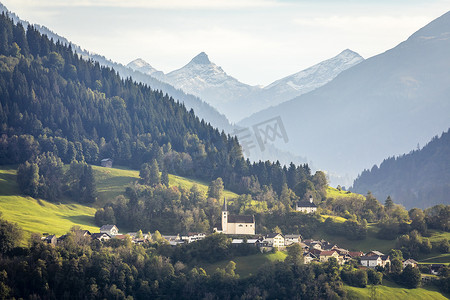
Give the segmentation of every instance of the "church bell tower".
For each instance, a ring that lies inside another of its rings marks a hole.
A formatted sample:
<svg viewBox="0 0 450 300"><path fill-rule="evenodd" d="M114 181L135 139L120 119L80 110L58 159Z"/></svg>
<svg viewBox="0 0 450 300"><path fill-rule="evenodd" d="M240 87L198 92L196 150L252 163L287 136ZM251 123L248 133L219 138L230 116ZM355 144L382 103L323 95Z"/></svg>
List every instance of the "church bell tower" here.
<svg viewBox="0 0 450 300"><path fill-rule="evenodd" d="M224 202L222 212L222 231L223 233L227 233L228 218L227 203L226 198L224 198Z"/></svg>

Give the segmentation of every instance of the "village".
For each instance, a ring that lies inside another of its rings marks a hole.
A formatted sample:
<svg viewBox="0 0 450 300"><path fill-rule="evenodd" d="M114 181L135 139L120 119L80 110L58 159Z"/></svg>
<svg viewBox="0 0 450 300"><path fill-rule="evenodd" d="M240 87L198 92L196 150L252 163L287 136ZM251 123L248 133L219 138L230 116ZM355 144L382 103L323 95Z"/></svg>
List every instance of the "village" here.
<svg viewBox="0 0 450 300"><path fill-rule="evenodd" d="M294 244L299 244L303 252L303 260L304 264L309 264L315 262L322 263L334 258L340 266L346 264L356 260L362 268L390 268L391 261L389 256L376 250L372 250L366 253L359 251L349 251L325 240L303 239L300 234L293 234L271 233L262 235L255 233L256 227L254 216L244 215L230 215L227 208L227 201L224 200L222 211L221 224L214 228L213 234L222 234L229 235L232 239L231 244L234 248L246 244L256 248L262 253L281 250L282 251ZM168 245L175 247L184 244L193 243L206 238L209 234L203 233L193 233L170 235L166 235L156 232L152 235L149 233L145 234L140 231L123 234L119 233L118 226L108 224L101 226L98 233L92 233L87 230L78 229L75 233L77 236L87 238L101 242L105 242L112 239L123 240L128 240L135 244L143 244L158 240ZM313 213L318 209L314 203L312 197L307 201L299 201L296 205L296 210L303 213ZM41 238L43 242L53 245L63 242L66 236L66 234L58 238L54 235L46 235ZM418 263L412 259L407 259L402 262L402 267L404 268L409 265L416 268ZM437 274L441 265L431 265L430 270L431 274Z"/></svg>

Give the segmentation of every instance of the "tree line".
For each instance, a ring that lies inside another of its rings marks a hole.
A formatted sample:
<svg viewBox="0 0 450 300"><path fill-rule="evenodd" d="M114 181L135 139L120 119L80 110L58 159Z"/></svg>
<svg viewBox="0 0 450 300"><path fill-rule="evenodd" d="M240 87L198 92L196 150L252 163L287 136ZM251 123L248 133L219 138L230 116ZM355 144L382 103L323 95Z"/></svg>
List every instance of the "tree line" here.
<svg viewBox="0 0 450 300"><path fill-rule="evenodd" d="M450 165L450 128L440 136L433 137L431 141L421 149L419 148L407 154L397 157L391 157L384 160L379 166L375 165L369 170L364 170L354 182L352 190L356 192L363 193L370 189L377 197L384 199L389 195L395 198L398 202L409 208L416 207L423 208L441 203L445 204L449 204L448 195L450 191L450 187L448 183L450 180L450 172L448 172Z"/></svg>
<svg viewBox="0 0 450 300"><path fill-rule="evenodd" d="M301 198L306 193L314 193L319 201L323 195L321 176L313 177L308 165L294 166L283 166L278 162L261 162L251 163L243 158L242 151L237 139L218 130L201 120L174 99L161 91L153 90L147 85L135 83L131 78L121 79L116 71L89 60L85 60L74 52L70 46L51 40L31 26L25 29L20 23L15 24L4 13L0 17L1 36L0 66L0 164L21 164L47 152L52 152L68 165L73 160L97 165L102 158L111 158L117 164L140 170L143 163L151 164L155 159L160 171L211 181L221 176L225 187L239 193L251 193L254 188L260 186L271 186L276 193L280 195L285 184Z"/></svg>
<svg viewBox="0 0 450 300"><path fill-rule="evenodd" d="M367 287L376 290L376 286L382 284L383 278L389 278L408 288L414 288L420 285L420 273L417 268L406 267L402 270L401 264L402 252L394 249L389 254L392 258L392 265L388 268L366 269L357 269L357 260L340 267L335 259L331 259L327 262L303 265L302 248L297 244L287 248L287 256L284 262L263 263L255 274L242 279L236 272L236 264L232 261L233 257L255 253L245 247L241 249L231 246L230 238L222 234L215 234L201 241L173 248L155 233L148 243L141 245L133 244L130 239L100 242L84 235L80 228L73 228L56 247L41 241L40 236L32 235L28 246L19 246L21 230L15 225L3 220L0 215L0 299L21 298L46 299L76 298L101 299L145 299L152 298L201 299L205 298L250 299L293 299L297 298L318 299L345 299L347 294L343 283L362 288ZM434 283L444 292L448 292L450 276L450 268L447 266L442 268L438 278ZM197 265L203 262L224 261L230 260L225 266L209 273Z"/></svg>

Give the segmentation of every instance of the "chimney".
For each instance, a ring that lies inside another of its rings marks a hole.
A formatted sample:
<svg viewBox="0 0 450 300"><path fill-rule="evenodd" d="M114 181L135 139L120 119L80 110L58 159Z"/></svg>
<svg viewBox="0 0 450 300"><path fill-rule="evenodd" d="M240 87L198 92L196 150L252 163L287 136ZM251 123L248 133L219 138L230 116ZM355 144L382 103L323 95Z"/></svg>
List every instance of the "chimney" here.
<svg viewBox="0 0 450 300"><path fill-rule="evenodd" d="M310 203L313 203L313 198L311 194L309 198Z"/></svg>

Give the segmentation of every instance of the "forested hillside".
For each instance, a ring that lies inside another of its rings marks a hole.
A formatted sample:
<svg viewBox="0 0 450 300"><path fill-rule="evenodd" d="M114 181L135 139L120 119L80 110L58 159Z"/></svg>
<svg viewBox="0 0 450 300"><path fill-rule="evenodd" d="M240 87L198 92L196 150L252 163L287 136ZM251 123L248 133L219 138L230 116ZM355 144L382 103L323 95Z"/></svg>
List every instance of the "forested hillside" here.
<svg viewBox="0 0 450 300"><path fill-rule="evenodd" d="M402 156L389 158L383 161L378 168L377 164L370 170L365 170L361 174L355 181L352 190L359 193L364 193L369 190L379 199L385 199L389 195L393 198L395 202L403 205L408 208L416 207L425 208L439 203L450 204L450 130L441 135L440 137L436 136L422 149L413 151L408 154Z"/></svg>
<svg viewBox="0 0 450 300"><path fill-rule="evenodd" d="M298 192L301 198L305 192L315 192L323 187L322 175L313 179L308 165L283 167L279 163L261 162L252 164L244 159L237 139L220 132L197 118L192 110L188 111L174 99L145 85L136 83L130 78L124 80L113 70L88 60L84 60L72 51L71 47L48 39L31 26L25 30L20 23L15 25L4 13L0 18L0 102L0 127L2 136L0 142L0 164L21 164L28 161L28 172L38 180L44 175L35 166L41 167L38 162L46 161L57 166L75 161L96 164L103 158L112 158L114 163L140 169L141 165L156 160L160 171L211 181L221 176L226 187L240 193L249 193L256 187L271 186L276 193L280 194L284 185ZM52 153L46 160L42 157L48 152Z"/></svg>

